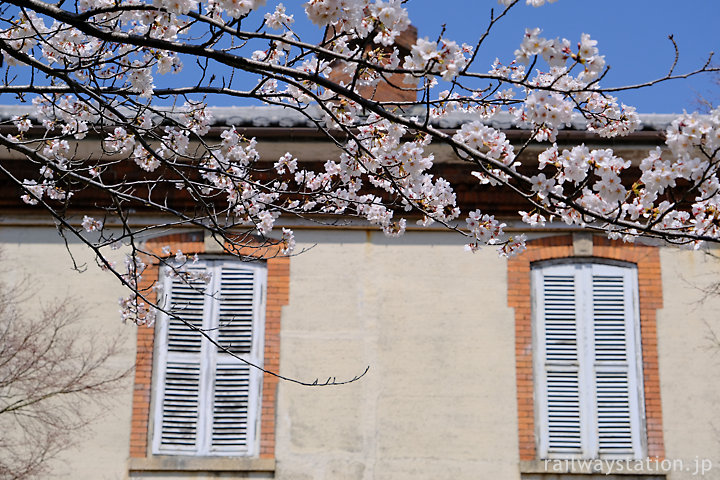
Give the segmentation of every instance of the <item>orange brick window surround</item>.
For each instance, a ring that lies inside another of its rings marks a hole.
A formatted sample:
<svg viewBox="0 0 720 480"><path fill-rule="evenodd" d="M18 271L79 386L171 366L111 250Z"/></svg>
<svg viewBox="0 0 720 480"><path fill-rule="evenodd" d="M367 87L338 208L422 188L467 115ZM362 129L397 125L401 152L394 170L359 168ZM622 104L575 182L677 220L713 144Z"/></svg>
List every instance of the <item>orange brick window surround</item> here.
<svg viewBox="0 0 720 480"><path fill-rule="evenodd" d="M521 462L538 459L536 451L532 337L531 287L531 266L533 262L574 257L573 240L572 235L539 238L528 242L526 251L508 261L508 305L514 309L515 315L516 378L517 388L519 454ZM657 247L623 243L595 236L593 240L593 258L623 261L637 265L642 358L648 457L664 458L664 450L657 347L656 310L663 305L659 251Z"/></svg>
<svg viewBox="0 0 720 480"><path fill-rule="evenodd" d="M150 409L152 389L153 346L155 329L139 326L137 332L137 342L136 365L131 419L130 458L150 458L149 441ZM264 350L264 368L273 372L279 372L280 323L282 306L287 305L289 296L289 257L273 255L267 255L268 251L263 251L267 256L267 279ZM263 375L259 458L274 458L275 438L275 418L277 383L277 377L270 375ZM158 256L162 256L161 249L168 244L174 253L177 249L188 255L205 254L205 245L202 232L169 234L146 241L146 250ZM140 288L147 292L150 299L155 300L152 287L159 279L159 265L156 260L145 270Z"/></svg>

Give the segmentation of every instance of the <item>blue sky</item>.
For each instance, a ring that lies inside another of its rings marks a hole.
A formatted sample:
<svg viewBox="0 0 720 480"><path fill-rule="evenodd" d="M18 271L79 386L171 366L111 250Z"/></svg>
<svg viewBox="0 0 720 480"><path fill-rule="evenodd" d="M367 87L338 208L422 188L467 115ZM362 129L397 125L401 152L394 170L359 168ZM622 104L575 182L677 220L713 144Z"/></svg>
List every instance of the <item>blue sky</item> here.
<svg viewBox="0 0 720 480"><path fill-rule="evenodd" d="M680 60L676 69L678 73L693 70L704 64L710 51L716 51L714 64L720 67L720 35L717 30L720 19L720 0L605 0L601 1L579 0L560 0L536 9L523 3L516 6L510 17L504 19L481 53L490 63L496 56L510 61L526 27L540 27L547 38L561 37L568 38L574 46L582 33L588 33L598 41L598 46L611 68L601 85L614 86L638 83L664 76L672 63L674 56L673 46L666 36L673 34L680 51ZM460 42L473 43L487 26L490 8L498 10L502 7L494 0L411 0L407 5L411 20L418 28L420 36L436 37L443 23L447 25L447 37ZM698 94L720 100L720 85L712 83L720 77L703 74L702 78L674 81L639 92L628 92L618 95L621 100L636 107L640 113L673 113L696 110Z"/></svg>
<svg viewBox="0 0 720 480"><path fill-rule="evenodd" d="M665 76L675 55L667 35L673 34L680 50L680 59L675 73L684 73L703 66L711 50L718 52L713 64L720 67L720 36L717 31L720 18L720 0L601 0L561 0L536 9L521 1L508 16L502 19L481 49L474 71L486 71L497 56L505 64L514 58L513 52L520 44L526 27L541 27L546 38L567 37L574 46L582 33L588 33L595 39L611 70L602 82L602 86L616 86L639 83ZM447 27L445 38L474 45L487 26L491 7L498 13L504 8L494 0L409 0L405 5L421 37L437 38L444 23ZM711 99L716 105L720 103L720 74L706 74L686 80L676 80L646 89L618 94L620 101L636 107L640 113L677 113L697 110L700 96ZM306 19L302 6L305 0L283 0L289 12L295 14L296 22L293 26L305 41L318 42L323 32ZM156 76L156 86L177 85L188 81L188 75L194 66L192 59L185 59L185 69L181 75ZM249 30L258 26L265 12L273 9L280 0L268 0L266 6L250 16L243 26ZM222 102L242 104L246 101L223 98ZM249 76L242 83L255 84L257 78ZM0 99L0 103L15 102L9 97ZM218 99L208 98L209 104L217 104Z"/></svg>
<svg viewBox="0 0 720 480"><path fill-rule="evenodd" d="M604 0L600 1L580 0L562 0L537 8L525 5L523 0L508 17L504 18L482 49L480 59L475 70L486 69L497 56L504 64L513 59L513 53L520 43L526 27L540 27L547 38L561 37L568 38L574 46L582 33L588 33L595 39L611 70L601 84L605 86L617 86L642 82L664 76L672 63L674 56L673 46L666 36L673 34L680 50L680 60L676 69L677 73L693 70L704 64L711 50L717 51L716 65L720 65L720 36L717 32L720 15L720 0ZM447 26L446 37L460 42L475 43L488 24L491 7L498 12L503 8L494 0L410 0L406 4L412 22L417 28L421 37L437 38L443 24ZM628 92L618 95L621 101L634 106L642 113L676 113L696 110L698 94L720 100L720 85L714 85L712 75L705 75L700 78L673 81L638 92ZM294 12L298 31L319 38L320 33L299 19L304 15L301 8L302 1L286 1L285 5ZM277 3L268 0L268 8Z"/></svg>

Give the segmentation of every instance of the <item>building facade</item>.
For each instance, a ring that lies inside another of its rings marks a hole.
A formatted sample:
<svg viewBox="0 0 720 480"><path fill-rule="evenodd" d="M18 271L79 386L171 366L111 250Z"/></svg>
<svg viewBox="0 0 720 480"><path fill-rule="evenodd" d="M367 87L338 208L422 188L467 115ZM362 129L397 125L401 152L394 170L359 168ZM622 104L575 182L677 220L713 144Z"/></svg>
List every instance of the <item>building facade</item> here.
<svg viewBox="0 0 720 480"><path fill-rule="evenodd" d="M258 478L295 479L466 479L482 477L515 480L574 478L720 478L720 373L717 341L719 297L705 294L719 278L720 263L708 253L649 243L626 244L555 225L531 233L526 253L506 261L490 246L473 254L462 251L462 238L441 228L410 228L401 239L390 239L366 224L350 222L333 227L290 219L301 253L291 257L269 255L243 263L217 250L201 231L182 227L145 240L145 247L161 255L165 246L199 256L198 273L213 273L210 285L194 287L177 281L168 269L153 265L143 278L169 309L198 328L195 332L162 315L152 327L119 324L116 301L123 291L116 280L94 267L92 258L72 241L69 247L79 262L89 265L84 274L71 271L65 244L49 221L7 201L0 224L2 259L14 268L2 273L9 281L30 274L48 298L70 295L87 305L82 321L124 335L126 350L118 362L135 368L134 376L115 399L102 407L86 435L52 467L60 478L117 479ZM218 122L241 126L258 139L262 156L272 162L286 151L298 152L300 162L324 162L333 152L302 120L271 109L218 109ZM460 182L457 191L461 205L504 207L510 232L525 228L510 215L518 204L491 191ZM624 157L634 161L658 141L663 117L645 117L646 129L611 145ZM434 153L441 173L452 179L461 175L451 151L438 147ZM303 386L236 361L228 351L280 376L308 383L361 378L341 386ZM599 141L571 128L560 135L560 141L591 144ZM507 130L508 137L522 138L523 131Z"/></svg>

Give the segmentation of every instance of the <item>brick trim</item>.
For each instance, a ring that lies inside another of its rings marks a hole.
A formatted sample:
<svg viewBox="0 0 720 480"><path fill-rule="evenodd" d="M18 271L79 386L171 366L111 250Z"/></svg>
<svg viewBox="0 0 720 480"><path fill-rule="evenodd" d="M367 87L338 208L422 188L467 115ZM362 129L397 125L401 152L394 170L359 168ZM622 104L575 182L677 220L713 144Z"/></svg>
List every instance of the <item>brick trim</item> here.
<svg viewBox="0 0 720 480"><path fill-rule="evenodd" d="M150 407L152 391L153 346L155 329L139 326L137 332L137 342L136 365L131 419L130 458L148 458L152 456L149 445ZM281 311L283 306L288 304L290 267L289 257L281 256L270 247L264 247L259 251L267 260L267 279L264 350L264 368L273 372L279 372L280 334ZM275 422L277 398L277 377L270 375L263 375L259 458L274 459L275 439ZM162 257L161 249L168 244L174 252L179 248L184 253L189 255L206 253L202 232L192 232L167 235L148 240L145 245L147 252ZM149 261L139 288L145 292L150 300L155 300L155 294L152 288L159 279L159 263ZM247 255L258 255L258 249L248 249Z"/></svg>
<svg viewBox="0 0 720 480"><path fill-rule="evenodd" d="M573 243L571 234L543 238L529 241L525 253L508 260L508 305L515 310L515 334L519 456L521 461L535 460L537 456L536 450L532 337L531 286L530 270L532 262L573 257ZM637 265L639 296L639 305L648 456L664 458L664 448L657 347L656 309L663 307L659 249L657 247L623 243L599 237L593 237L593 258L619 260Z"/></svg>

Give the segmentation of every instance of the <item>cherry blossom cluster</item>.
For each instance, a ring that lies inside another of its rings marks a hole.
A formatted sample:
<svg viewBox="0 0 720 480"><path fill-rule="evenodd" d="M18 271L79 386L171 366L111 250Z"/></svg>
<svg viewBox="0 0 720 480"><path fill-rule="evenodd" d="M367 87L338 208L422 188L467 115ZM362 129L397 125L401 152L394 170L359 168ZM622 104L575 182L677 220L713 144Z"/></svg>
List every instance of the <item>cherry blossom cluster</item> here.
<svg viewBox="0 0 720 480"><path fill-rule="evenodd" d="M320 26L333 25L337 32L346 32L357 38L366 38L371 32L378 32L372 39L375 43L387 46L392 45L396 37L406 30L410 23L406 9L403 8L400 0L377 1L361 0L310 0L304 4L306 13L312 22Z"/></svg>
<svg viewBox="0 0 720 480"><path fill-rule="evenodd" d="M684 115L673 122L666 132L666 150L657 147L639 162L640 177L631 185L623 175L631 166L631 162L618 157L609 149L591 150L582 145L560 151L555 144L539 156L541 170L552 165L556 171L549 177L542 172L530 178L531 187L540 208L570 224L585 225L592 223L605 227L613 238L620 237L631 240L646 228L651 228L658 234L671 235L670 239L680 243L699 238L715 239L720 233L720 206L718 199L720 184L717 175L720 146L720 110L715 110L710 116ZM546 218L538 212L522 212L524 221L530 225L544 225Z"/></svg>
<svg viewBox="0 0 720 480"><path fill-rule="evenodd" d="M410 55L406 57L403 63L403 68L431 72L436 72L441 76L443 80L450 80L457 76L468 63L468 54L472 53L472 47L466 44L459 46L456 42L446 39L442 39L438 42L430 41L426 39L418 39L415 45L412 47ZM406 82L416 83L419 81L419 77L410 74L406 76Z"/></svg>
<svg viewBox="0 0 720 480"><path fill-rule="evenodd" d="M147 268L146 264L140 256L129 254L125 256L124 267L124 272L120 275L126 285L130 288L131 294L118 300L122 322L130 322L140 325L152 326L156 318L157 310L143 300L142 296L142 292L139 287L142 280L142 275Z"/></svg>
<svg viewBox="0 0 720 480"><path fill-rule="evenodd" d="M4 87L14 89L13 79L31 78L21 98L32 102L32 112L6 121L15 130L0 138L0 144L25 156L33 174L16 179L22 201L49 209L98 251L123 245L140 252L136 236L153 232L157 226L137 228L127 219L136 206L175 217L174 224L196 224L227 240L239 230L276 246L282 254L292 254L297 244L282 217L354 217L382 229L388 236L400 236L413 220L419 227L439 223L462 234L470 252L491 244L507 257L523 251L525 236L505 233L506 222L489 211L460 211L454 185L438 175L433 145L442 142L456 151L458 169L465 169L479 189L503 188L514 190L532 205L517 214L531 228L562 220L570 225L605 229L610 237L631 240L640 235L658 236L681 244L720 239L720 182L716 176L720 143L720 110L708 116L682 115L666 131L666 148L652 150L635 165L609 150L578 145L560 149L556 143L560 129L581 124L602 138L626 135L642 127L637 112L600 86L607 65L595 39L585 33L574 41L543 36L540 28L527 28L510 59L496 59L486 72L473 71L475 55L484 45L461 45L444 34L418 39L402 51L395 43L411 24L402 0L309 0L302 5L309 20L325 31L320 45L305 42L293 28L298 12L276 1L265 7L266 0L78 0L70 7L62 4L28 8L19 0L8 0L18 13L0 13L0 53L9 68ZM307 162L291 151L275 159L262 155L262 146L243 129L217 122L209 105L223 103L225 96L258 100L299 114L338 147L337 154ZM139 323L152 323L151 308L137 291L146 264L132 253L122 267L100 260L136 293L121 300L124 318ZM528 133L528 144L511 144L505 133L489 125L502 114ZM158 259L172 263L175 274L194 283L190 260L180 251L164 251ZM96 193L98 211L70 214L78 196ZM520 165L519 158L529 144L547 142L535 163ZM403 100L385 102L370 96L389 85L403 93ZM448 116L467 118L454 132L438 128ZM173 198L192 199L193 212L176 209ZM499 0L507 9L524 8L518 0ZM112 217L123 226L120 233L110 231ZM182 72L183 76L170 83L162 75ZM528 5L542 6L545 0L526 0ZM97 139L90 154L84 146Z"/></svg>
<svg viewBox="0 0 720 480"><path fill-rule="evenodd" d="M526 98L521 108L512 108L519 123L529 124L536 130L535 139L539 141L555 141L558 130L561 126L570 124L577 113L576 106L580 106L579 111L587 120L587 129L605 137L610 137L628 134L640 127L639 117L634 108L618 103L615 97L595 91L599 86L596 82L605 67L604 57L599 54L596 41L587 34L583 34L574 51L568 39L547 39L540 36L540 28L527 29L520 48L515 51L515 60L506 68L497 59L489 73L505 75L516 80L525 73L523 69L512 66L516 64L527 64L531 58L542 57L549 67L548 72L539 72L529 83ZM579 65L581 69L576 75L572 75Z"/></svg>
<svg viewBox="0 0 720 480"><path fill-rule="evenodd" d="M452 93L447 90L439 92L438 98L429 112L430 118L435 120L443 118L454 112L467 114L482 118L489 118L498 111L498 106L479 101L480 93L475 91L468 97L464 97L456 93ZM510 88L495 95L499 98L512 98L513 94Z"/></svg>
<svg viewBox="0 0 720 480"><path fill-rule="evenodd" d="M473 242L467 245L468 250L476 251L481 245L497 243L503 234L503 229L507 224L501 223L495 219L493 215L484 214L479 210L469 212L466 222L471 234L474 238Z"/></svg>
<svg viewBox="0 0 720 480"><path fill-rule="evenodd" d="M463 125L459 131L453 136L453 140L484 154L487 158L499 161L511 171L515 171L519 163L515 161L514 147L510 143L503 132L478 122L472 122ZM480 172L471 173L480 180L482 184L488 184L496 186L508 181L509 177L504 169L487 166L487 174ZM467 156L461 152L460 156Z"/></svg>

